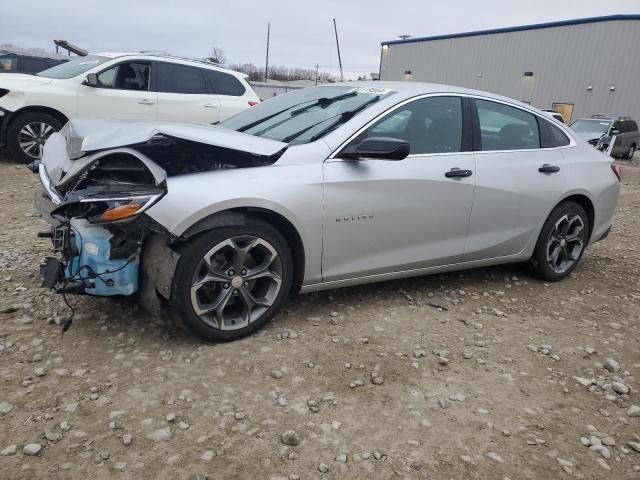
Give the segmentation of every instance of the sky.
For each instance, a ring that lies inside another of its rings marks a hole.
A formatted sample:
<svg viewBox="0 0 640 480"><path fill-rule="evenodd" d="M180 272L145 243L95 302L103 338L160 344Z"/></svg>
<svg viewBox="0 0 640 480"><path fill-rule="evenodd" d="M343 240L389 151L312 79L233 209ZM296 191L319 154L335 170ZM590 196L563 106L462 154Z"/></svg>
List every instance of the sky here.
<svg viewBox="0 0 640 480"><path fill-rule="evenodd" d="M55 0L0 0L0 44L8 43L27 48L42 48L54 52L53 38L67 40L92 52L109 51L165 51L175 55L203 58L213 45L222 48L230 63L252 63L263 66L265 62L267 22L271 22L270 64L312 68L318 63L321 70L335 74L339 72L332 18L336 18L345 75L347 79L379 71L380 42L395 39L400 35L426 36L606 15L640 13L640 0L452 0L444 1L422 0L319 0L312 2L301 0L243 0L239 1L199 0Z"/></svg>

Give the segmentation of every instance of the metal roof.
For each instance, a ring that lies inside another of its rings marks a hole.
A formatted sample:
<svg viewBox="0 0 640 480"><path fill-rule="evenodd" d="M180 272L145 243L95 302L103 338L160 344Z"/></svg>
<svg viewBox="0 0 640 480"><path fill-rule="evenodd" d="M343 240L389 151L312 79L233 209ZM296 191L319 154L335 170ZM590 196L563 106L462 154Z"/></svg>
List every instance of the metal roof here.
<svg viewBox="0 0 640 480"><path fill-rule="evenodd" d="M631 20L640 20L640 14L619 14L617 15L603 16L543 23L539 24L527 25L475 31L441 35L426 37L420 37L386 41L382 42L381 45L388 45L430 41L448 39L477 36L502 33L549 28L564 26L594 23L610 21Z"/></svg>

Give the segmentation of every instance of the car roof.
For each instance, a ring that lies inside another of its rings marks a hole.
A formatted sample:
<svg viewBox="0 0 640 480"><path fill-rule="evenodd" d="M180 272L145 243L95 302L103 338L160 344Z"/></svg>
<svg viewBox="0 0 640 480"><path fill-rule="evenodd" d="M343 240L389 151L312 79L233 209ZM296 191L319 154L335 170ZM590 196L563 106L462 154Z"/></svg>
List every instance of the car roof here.
<svg viewBox="0 0 640 480"><path fill-rule="evenodd" d="M38 53L34 52L24 51L16 51L10 50L0 49L0 55L7 56L13 55L22 57L41 58L53 60L69 60L77 57L70 57L63 55L52 54L47 52Z"/></svg>
<svg viewBox="0 0 640 480"><path fill-rule="evenodd" d="M606 121L611 122L614 118L615 117L597 116L592 116L588 117L581 117L577 119L576 120L594 121Z"/></svg>
<svg viewBox="0 0 640 480"><path fill-rule="evenodd" d="M217 69L235 74L244 78L246 75L241 72L239 72L224 67L205 59L192 58L173 55L166 52L150 51L143 51L139 52L109 52L89 53L93 55L111 58L113 59L122 57L133 56L138 56L153 57L201 64L202 65L213 69Z"/></svg>
<svg viewBox="0 0 640 480"><path fill-rule="evenodd" d="M529 110L540 111L530 105L511 98L488 92L443 84L407 81L380 81L371 80L367 81L355 81L324 84L321 86L344 86L359 87L380 88L393 90L403 97L409 98L419 95L441 93L449 93L474 96L501 101L521 107Z"/></svg>

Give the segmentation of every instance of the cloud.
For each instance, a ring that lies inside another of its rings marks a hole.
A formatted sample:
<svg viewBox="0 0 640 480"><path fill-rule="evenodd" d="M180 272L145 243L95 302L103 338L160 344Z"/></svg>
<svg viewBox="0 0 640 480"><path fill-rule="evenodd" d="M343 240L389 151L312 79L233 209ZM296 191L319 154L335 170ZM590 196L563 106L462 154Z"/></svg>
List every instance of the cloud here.
<svg viewBox="0 0 640 480"><path fill-rule="evenodd" d="M54 38L67 40L92 51L126 51L157 50L190 57L204 57L212 45L222 47L231 63L253 62L258 65L264 65L267 22L271 22L270 64L309 67L319 64L322 70L337 72L338 65L332 19L336 17L345 72L350 77L379 70L380 41L397 38L401 33L422 36L619 13L640 13L637 0L565 0L542 0L527 3L502 0L436 2L428 0L326 0L311 2L302 0L238 1L184 0L180 1L124 0L95 1L91 0L0 0L0 43L11 43L24 47L42 47L52 50Z"/></svg>

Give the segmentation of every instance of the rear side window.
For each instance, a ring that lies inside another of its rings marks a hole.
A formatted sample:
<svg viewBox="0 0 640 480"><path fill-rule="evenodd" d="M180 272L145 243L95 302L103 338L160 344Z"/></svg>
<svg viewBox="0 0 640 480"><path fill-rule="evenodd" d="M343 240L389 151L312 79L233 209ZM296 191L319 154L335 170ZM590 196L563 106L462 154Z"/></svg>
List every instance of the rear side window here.
<svg viewBox="0 0 640 480"><path fill-rule="evenodd" d="M211 92L218 95L237 96L243 96L246 90L240 81L232 75L209 69L201 69L207 79Z"/></svg>
<svg viewBox="0 0 640 480"><path fill-rule="evenodd" d="M638 127L637 123L633 120L627 120L628 124L629 132L636 132L638 131Z"/></svg>
<svg viewBox="0 0 640 480"><path fill-rule="evenodd" d="M569 145L570 141L566 134L559 128L548 121L541 118L538 119L540 134L540 143L542 148L554 148Z"/></svg>
<svg viewBox="0 0 640 480"><path fill-rule="evenodd" d="M482 145L481 150L486 151L535 149L540 148L540 137L538 125L534 115L517 108L494 102L476 99Z"/></svg>
<svg viewBox="0 0 640 480"><path fill-rule="evenodd" d="M161 62L157 62L157 91L167 93L194 94L205 94L207 91L204 77L199 68L188 66Z"/></svg>

